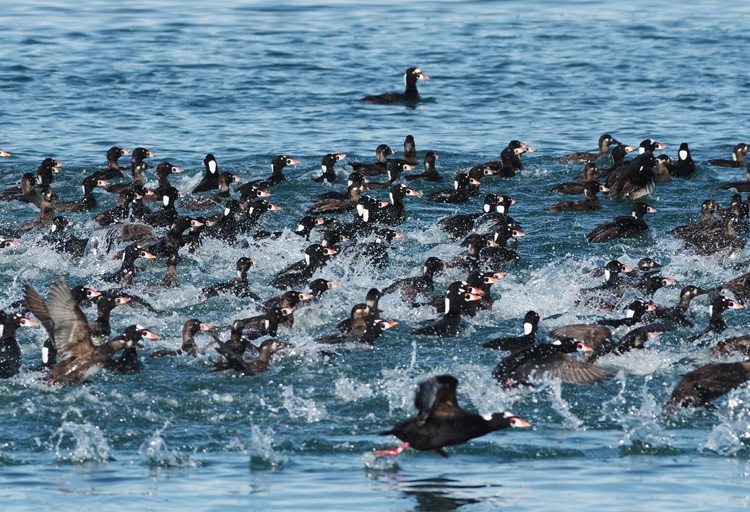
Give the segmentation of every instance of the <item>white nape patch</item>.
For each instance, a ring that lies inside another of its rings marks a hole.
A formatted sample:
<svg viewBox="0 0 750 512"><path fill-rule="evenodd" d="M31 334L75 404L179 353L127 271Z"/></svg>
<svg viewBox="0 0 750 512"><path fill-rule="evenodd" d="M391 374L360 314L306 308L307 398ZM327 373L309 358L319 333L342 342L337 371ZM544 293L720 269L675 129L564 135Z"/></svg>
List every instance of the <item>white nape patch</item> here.
<svg viewBox="0 0 750 512"><path fill-rule="evenodd" d="M444 303L445 313L448 313L450 310L450 306L451 302L449 298L447 296L444 300Z"/></svg>
<svg viewBox="0 0 750 512"><path fill-rule="evenodd" d="M562 345L562 341L560 340L554 340L551 344L555 346L559 346Z"/></svg>
<svg viewBox="0 0 750 512"><path fill-rule="evenodd" d="M169 205L170 203L170 197L168 196L163 196L163 200L162 200L165 207Z"/></svg>
<svg viewBox="0 0 750 512"><path fill-rule="evenodd" d="M637 216L636 212L631 212L631 216L635 218L637 218Z"/></svg>
<svg viewBox="0 0 750 512"><path fill-rule="evenodd" d="M389 193L389 196L391 203L395 203L395 201L393 193L391 193L393 192Z"/></svg>
<svg viewBox="0 0 750 512"><path fill-rule="evenodd" d="M347 187L350 187L353 183L353 181L352 180L348 180L347 183Z"/></svg>
<svg viewBox="0 0 750 512"><path fill-rule="evenodd" d="M137 330L144 330L145 328L145 327L139 324L137 324L136 327Z"/></svg>
<svg viewBox="0 0 750 512"><path fill-rule="evenodd" d="M304 257L306 266L309 266L310 264L310 255L306 254L305 255Z"/></svg>
<svg viewBox="0 0 750 512"><path fill-rule="evenodd" d="M86 193L86 188L83 184L81 187L81 188L84 194Z"/></svg>
<svg viewBox="0 0 750 512"><path fill-rule="evenodd" d="M364 206L361 204L357 204L356 208L358 216L362 216L364 210Z"/></svg>
<svg viewBox="0 0 750 512"><path fill-rule="evenodd" d="M248 211L249 214L252 214L254 210L254 207L250 207Z"/></svg>
<svg viewBox="0 0 750 512"><path fill-rule="evenodd" d="M305 226L302 224L298 224L297 231L297 232L301 232L305 230Z"/></svg>
<svg viewBox="0 0 750 512"><path fill-rule="evenodd" d="M609 281L611 277L611 274L610 270L606 269L605 268L604 275L605 281Z"/></svg>
<svg viewBox="0 0 750 512"><path fill-rule="evenodd" d="M633 318L635 315L635 311L631 309L628 309L626 312L626 318Z"/></svg>
<svg viewBox="0 0 750 512"><path fill-rule="evenodd" d="M270 321L268 320L264 320L264 324L266 331L270 326Z"/></svg>
<svg viewBox="0 0 750 512"><path fill-rule="evenodd" d="M55 233L57 229L57 225L53 224L52 223L50 230L50 232Z"/></svg>
<svg viewBox="0 0 750 512"><path fill-rule="evenodd" d="M237 279L240 280L242 279L242 272L238 270L237 273Z"/></svg>
<svg viewBox="0 0 750 512"><path fill-rule="evenodd" d="M490 205L486 204L483 206L483 210L486 214L487 213L489 212L491 208Z"/></svg>
<svg viewBox="0 0 750 512"><path fill-rule="evenodd" d="M737 157L735 153L733 153L732 156L732 160L735 161L737 160Z"/></svg>
<svg viewBox="0 0 750 512"><path fill-rule="evenodd" d="M0 337L2 337L4 333L4 325L2 324L0 324Z"/></svg>
<svg viewBox="0 0 750 512"><path fill-rule="evenodd" d="M708 309L709 313L710 318L712 315L713 317L713 305L710 305Z"/></svg>
<svg viewBox="0 0 750 512"><path fill-rule="evenodd" d="M327 167L325 165L321 165L321 170L324 174L327 170Z"/></svg>
<svg viewBox="0 0 750 512"><path fill-rule="evenodd" d="M458 180L454 180L454 189L457 190L458 190L459 186Z"/></svg>
<svg viewBox="0 0 750 512"><path fill-rule="evenodd" d="M42 346L41 356L43 364L47 364L49 361L49 348Z"/></svg>
<svg viewBox="0 0 750 512"><path fill-rule="evenodd" d="M639 146L638 150L639 154L641 154L645 153L645 148L644 148L641 146Z"/></svg>
<svg viewBox="0 0 750 512"><path fill-rule="evenodd" d="M213 174L216 173L217 169L217 164L215 160L210 160L208 163L208 168L209 172Z"/></svg>
<svg viewBox="0 0 750 512"><path fill-rule="evenodd" d="M684 150L680 150L678 154L678 156L680 160L684 160L687 159L688 153L688 151Z"/></svg>
<svg viewBox="0 0 750 512"><path fill-rule="evenodd" d="M483 419L485 419L487 421L491 421L492 417L492 415L491 413L487 413L487 414L482 415Z"/></svg>
<svg viewBox="0 0 750 512"><path fill-rule="evenodd" d="M368 209L364 208L363 209L362 214L362 218L364 222L368 222L369 220L370 213Z"/></svg>
<svg viewBox="0 0 750 512"><path fill-rule="evenodd" d="M532 331L533 327L532 323L526 322L524 324L524 334L526 335L530 335Z"/></svg>
<svg viewBox="0 0 750 512"><path fill-rule="evenodd" d="M407 84L407 76L406 72L403 76L404 85L406 86Z"/></svg>
<svg viewBox="0 0 750 512"><path fill-rule="evenodd" d="M230 209L228 208L224 208L224 216L228 216L230 213Z"/></svg>
<svg viewBox="0 0 750 512"><path fill-rule="evenodd" d="M496 209L497 212L503 214L506 212L506 209L504 205L498 205L498 206Z"/></svg>
<svg viewBox="0 0 750 512"><path fill-rule="evenodd" d="M426 274L428 269L427 268L426 264L425 266L423 266L422 270L424 275L425 274Z"/></svg>

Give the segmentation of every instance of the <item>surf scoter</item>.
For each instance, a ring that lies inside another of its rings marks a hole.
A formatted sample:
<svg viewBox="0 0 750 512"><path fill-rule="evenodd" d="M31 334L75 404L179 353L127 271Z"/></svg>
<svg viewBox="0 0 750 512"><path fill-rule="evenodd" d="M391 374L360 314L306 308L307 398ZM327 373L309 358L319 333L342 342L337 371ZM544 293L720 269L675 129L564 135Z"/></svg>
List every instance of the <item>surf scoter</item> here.
<svg viewBox="0 0 750 512"><path fill-rule="evenodd" d="M681 178L686 178L692 176L696 170L695 164L691 155L688 143L684 142L680 144L678 151L678 160L667 165L669 173L672 177Z"/></svg>
<svg viewBox="0 0 750 512"><path fill-rule="evenodd" d="M201 290L201 294L206 298L211 298L223 293L230 293L240 298L248 298L254 301L261 301L260 297L250 289L250 285L247 278L247 273L251 267L257 264L257 260L246 257L240 257L236 263L236 270L237 274L236 278L230 281L219 283L206 287Z"/></svg>
<svg viewBox="0 0 750 512"><path fill-rule="evenodd" d="M466 173L458 173L455 178L453 188L434 192L428 195L426 199L433 202L458 204L468 201L471 197L468 187L473 186L479 187L480 181L471 177Z"/></svg>
<svg viewBox="0 0 750 512"><path fill-rule="evenodd" d="M459 406L456 395L458 380L450 375L438 375L420 383L414 400L419 415L399 423L393 428L380 433L380 435L394 435L404 443L397 448L390 450L380 450L373 452L376 457L398 455L409 447L424 451L433 451L444 457L448 456L444 450L446 446L456 445L501 429L531 427L526 420L508 413L493 413L487 417L467 411Z"/></svg>
<svg viewBox="0 0 750 512"><path fill-rule="evenodd" d="M509 351L514 351L530 347L535 343L539 323L542 318L539 314L534 311L528 311L525 315L523 321L523 328L524 334L521 336L499 337L483 343L482 347L496 350Z"/></svg>
<svg viewBox="0 0 750 512"><path fill-rule="evenodd" d="M21 365L21 349L16 339L16 330L20 327L34 327L39 325L31 319L19 314L9 314L0 309L0 378L9 378L15 376L20 371Z"/></svg>
<svg viewBox="0 0 750 512"><path fill-rule="evenodd" d="M441 177L436 168L436 160L438 159L438 155L432 151L427 151L424 156L424 172L417 174L412 174L402 178L406 181L418 180L422 179L435 182L440 181Z"/></svg>
<svg viewBox="0 0 750 512"><path fill-rule="evenodd" d="M598 152L576 152L565 155L556 159L562 163L567 163L582 162L580 163L594 162L608 155L611 145L618 145L622 144L611 135L606 133L600 136L598 140Z"/></svg>
<svg viewBox="0 0 750 512"><path fill-rule="evenodd" d="M711 403L711 401L744 384L750 379L750 360L741 362L708 364L685 374L681 380L675 387L665 407L668 414L674 414L679 407L702 406L709 408L715 408Z"/></svg>
<svg viewBox="0 0 750 512"><path fill-rule="evenodd" d="M386 144L380 144L375 148L376 160L374 163L368 163L354 162L350 163L353 170L358 172L363 176L375 176L387 173L388 167L388 162L387 157L396 153L396 151L391 148Z"/></svg>
<svg viewBox="0 0 750 512"><path fill-rule="evenodd" d="M513 140L500 152L500 161L491 161L476 165L471 168L469 173L476 172L480 173L485 176L492 176L511 177L515 176L516 171L524 169L520 156L527 152L536 152L535 148L530 147L526 144L517 140Z"/></svg>
<svg viewBox="0 0 750 512"><path fill-rule="evenodd" d="M398 93L394 92L364 97L362 101L369 104L381 104L414 103L419 102L421 99L416 86L418 80L429 80L429 76L425 74L418 68L407 68L404 75L405 89L404 93Z"/></svg>
<svg viewBox="0 0 750 512"><path fill-rule="evenodd" d="M450 284L445 299L445 313L441 318L426 325L413 330L411 334L421 335L444 336L456 336L462 331L461 318L461 307L463 302L481 300L481 290L469 286L465 283L461 281L457 281Z"/></svg>
<svg viewBox="0 0 750 512"><path fill-rule="evenodd" d="M638 236L647 231L648 227L643 219L643 215L647 213L655 213L657 210L643 202L639 202L634 205L631 216L624 216L616 217L613 221L599 225L592 230L586 237L589 243L603 243L622 238L628 238Z"/></svg>
<svg viewBox="0 0 750 512"><path fill-rule="evenodd" d="M200 182L193 188L192 193L199 193L219 188L218 187L218 179L219 171L218 164L214 155L209 152L204 158L203 163L205 168L205 172Z"/></svg>
<svg viewBox="0 0 750 512"><path fill-rule="evenodd" d="M526 385L532 385L536 381L543 377L559 379L563 382L571 384L587 384L600 382L614 376L611 371L598 367L590 363L574 359L567 354L578 351L591 351L589 347L580 342L563 341L557 340L551 344L544 344L536 343L513 351L496 365L492 373L493 377L506 387L511 387L519 384Z"/></svg>
<svg viewBox="0 0 750 512"><path fill-rule="evenodd" d="M199 350L194 338L199 332L211 332L214 328L209 324L202 322L197 319L187 319L183 325L181 336L182 340L180 349L174 350L158 350L151 353L148 358L158 358L170 356L175 356L188 355L192 357L197 357Z"/></svg>
<svg viewBox="0 0 750 512"><path fill-rule="evenodd" d="M122 340L125 344L120 356L116 358L111 358L106 361L104 365L105 370L116 373L129 374L138 373L142 370L143 366L138 354L137 348L141 339L155 340L159 338L157 334L149 330L138 324L134 324L127 327L121 336L109 340L109 344L118 340Z"/></svg>
<svg viewBox="0 0 750 512"><path fill-rule="evenodd" d="M322 157L321 167L322 175L313 179L314 182L321 182L326 181L330 183L336 183L336 175L334 167L335 163L344 159L348 155L341 153L336 154L328 153Z"/></svg>
<svg viewBox="0 0 750 512"><path fill-rule="evenodd" d="M270 339L262 342L258 349L258 354L254 359L247 360L233 351L224 343L218 340L216 342L216 349L225 359L229 369L235 370L246 376L251 376L266 372L270 369L270 361L272 356L283 348L290 347L290 344L277 339Z"/></svg>
<svg viewBox="0 0 750 512"><path fill-rule="evenodd" d="M750 150L750 144L744 143L739 143L734 146L732 152L732 159L714 159L708 160L707 164L713 166L735 168L744 166L745 156Z"/></svg>
<svg viewBox="0 0 750 512"><path fill-rule="evenodd" d="M422 268L422 275L418 276L399 279L383 289L383 294L399 292L402 300L408 303L413 303L418 296L426 297L431 296L434 291L434 284L433 280L435 276L443 272L445 268L445 264L440 258L434 257L428 257Z"/></svg>
<svg viewBox="0 0 750 512"><path fill-rule="evenodd" d="M115 352L133 346L134 341L127 337L116 337L101 345L93 345L87 319L73 297L66 281L61 278L52 285L46 302L30 284L24 284L24 295L27 306L45 328L57 351L60 360L52 367L48 376L48 383L65 385L74 383L88 377L102 369Z"/></svg>
<svg viewBox="0 0 750 512"><path fill-rule="evenodd" d="M107 167L99 170L97 173L100 179L107 180L125 177L122 171L128 168L120 166L118 161L123 156L131 154L131 150L130 149L114 146L109 148L106 153Z"/></svg>
<svg viewBox="0 0 750 512"><path fill-rule="evenodd" d="M584 199L581 201L565 201L546 207L545 211L551 212L574 211L596 211L602 208L599 199L595 196L599 192L609 192L608 188L600 184L596 181L588 181L584 183Z"/></svg>

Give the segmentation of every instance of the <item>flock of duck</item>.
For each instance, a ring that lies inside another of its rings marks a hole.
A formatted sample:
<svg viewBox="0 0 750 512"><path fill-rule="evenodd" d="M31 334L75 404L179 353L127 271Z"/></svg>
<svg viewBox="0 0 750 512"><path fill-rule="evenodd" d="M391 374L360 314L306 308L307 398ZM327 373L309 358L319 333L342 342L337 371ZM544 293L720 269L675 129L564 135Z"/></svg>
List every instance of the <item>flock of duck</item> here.
<svg viewBox="0 0 750 512"><path fill-rule="evenodd" d="M379 298L392 293L408 305L434 307L438 318L412 329L412 335L449 338L462 335L466 318L493 309L492 286L511 272L521 257L517 240L524 235L522 223L510 216L515 200L507 194L489 193L480 197L480 186L500 190L504 179L524 172L522 156L536 150L519 140L510 140L497 161L480 163L450 176L451 186L424 196L414 184L448 180L438 169L435 151L424 152L421 171L414 137L407 135L402 156L385 144L376 146L374 162L345 162L346 153L324 154L320 174L311 181L330 187L308 205L306 215L290 224L293 232L308 243L301 257L269 279L267 289L252 289L247 275L257 261L245 256L236 260L236 278L201 289L201 300L225 294L256 306L258 313L221 328L191 317L184 322L180 349L153 351L148 357L195 357L210 346L217 352L213 370L255 375L268 370L274 355L291 345L283 336L294 326L294 312L315 306L327 291L346 285L315 276L330 260L343 252L377 270L389 267L389 246L404 235L394 229L409 216L408 201L428 201L439 204L482 203L475 212L440 217L435 224L464 249L455 259L426 258L420 275L398 279L382 289L372 288L330 335L316 339L324 354L330 345L373 345L384 332L399 325L398 321L381 318ZM19 185L3 191L0 200L32 204L40 209L37 218L1 229L0 249L20 252L27 243L41 243L76 261L92 250L92 240L75 236L65 212L87 213L90 219L82 226L103 235L94 250L121 259L120 269L99 278L113 286L103 291L85 282L71 287L65 278L56 279L45 297L30 283L24 283L19 300L0 311L0 377L8 378L20 373L22 358L15 330L41 324L48 334L41 347L40 365L32 370L44 372L50 385L68 385L91 378L100 370L132 374L143 369L138 347L159 335L139 324L130 325L114 338L109 316L119 305L138 304L152 312L159 311L137 294L139 260L162 260L166 267L161 287L180 287L180 261L208 239L262 253L265 243L283 234L261 229L263 216L282 209L267 198L287 180L284 169L301 163L287 154L273 157L270 177L241 182L241 177L221 170L214 154L205 155L202 180L189 192L171 185L170 176L184 170L164 160L155 166L156 186L149 186L150 149L112 147L106 152L107 165L82 179L82 197L65 201L53 190L63 164L51 157L43 160L36 171L20 175ZM491 373L501 387L531 385L545 377L585 386L611 378L615 372L597 364L602 356L642 349L657 335L678 325L693 327L688 307L695 296L709 295L709 326L688 341L709 350L716 358L734 355L750 356L750 335L720 339L726 310L743 308L750 295L750 272L711 289L685 283L674 307L655 304L651 297L660 287L676 285L676 280L661 276L661 264L643 257L635 269L615 259L592 272L602 284L581 291L580 303L593 311L612 313L625 296L640 296L628 304L623 318L601 315L598 321L557 327L549 332L550 344L536 339L541 316L532 310L522 318L522 335L487 340L482 347L505 353ZM644 235L648 230L645 218L657 210L643 201L660 184L697 174L688 143L680 144L675 161L663 153L665 145L648 138L636 146L626 146L609 134L602 134L595 152L577 152L559 157L560 162L584 169L573 181L554 187L553 192L583 196L546 207L547 212L593 212L602 208L597 194L607 194L611 201L633 201L632 214L598 225L585 237L591 245ZM408 447L445 454L444 448L503 428L530 426L526 420L503 412L484 417L459 407L456 393L458 379L441 374L420 383L414 402L419 414L382 433L404 441L398 449L376 451L376 455L396 455ZM723 259L743 250L750 206L737 193L725 209L712 199L703 202L698 221L674 228L669 234L684 241L686 250ZM665 407L670 415L683 406L711 406L711 401L746 382L750 376L750 360L707 364L682 376ZM369 104L413 103L421 100L415 84L429 77L416 67L405 71L406 91L363 98ZM731 158L706 161L709 166L744 167L749 144L736 144ZM448 268L466 275L439 292L433 279ZM97 194L117 194L117 205L101 209ZM750 168L747 182L728 183L723 187L750 192ZM208 346L199 348L194 338L201 332L210 337ZM97 319L89 320L83 310L95 306ZM118 161L129 154L131 165L123 167ZM387 191L388 200L378 199L379 190ZM339 187L342 171L349 176Z"/></svg>

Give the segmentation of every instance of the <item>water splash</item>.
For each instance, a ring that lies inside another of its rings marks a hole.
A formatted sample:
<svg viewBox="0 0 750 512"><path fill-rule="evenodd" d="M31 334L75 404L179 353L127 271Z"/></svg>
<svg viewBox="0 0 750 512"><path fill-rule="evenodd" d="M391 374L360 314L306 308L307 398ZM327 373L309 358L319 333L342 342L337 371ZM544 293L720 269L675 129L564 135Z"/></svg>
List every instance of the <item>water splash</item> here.
<svg viewBox="0 0 750 512"><path fill-rule="evenodd" d="M262 429L254 424L251 429L251 435L249 451L251 468L258 469L269 469L273 470L278 469L287 461L287 457L283 454L278 452L274 449L274 432L270 428L266 429Z"/></svg>
<svg viewBox="0 0 750 512"><path fill-rule="evenodd" d="M141 444L138 451L145 465L152 467L160 467L164 468L177 467L198 467L197 463L191 460L189 456L169 449L166 442L162 436L163 431L169 426L169 422L166 422L163 427L157 430Z"/></svg>
<svg viewBox="0 0 750 512"><path fill-rule="evenodd" d="M55 457L58 462L71 463L98 462L105 462L113 459L110 448L104 434L98 427L87 422L83 423L75 423L71 421L64 421L51 437L54 448Z"/></svg>
<svg viewBox="0 0 750 512"><path fill-rule="evenodd" d="M750 399L750 394L747 389L740 389L732 391L729 396L726 409L721 408L718 414L720 423L712 428L706 439L699 447L699 452L710 451L726 456L736 456L748 451L750 444L750 412L747 407Z"/></svg>
<svg viewBox="0 0 750 512"><path fill-rule="evenodd" d="M349 402L373 397L374 393L369 384L364 383L360 383L352 379L345 377L341 377L335 381L335 392L338 397L345 401Z"/></svg>
<svg viewBox="0 0 750 512"><path fill-rule="evenodd" d="M299 396L295 395L293 386L284 386L282 394L283 400L283 406L292 417L302 417L306 422L311 423L318 422L325 418L327 414L325 406L317 404L313 399L306 399ZM313 390L308 388L307 392L311 394Z"/></svg>

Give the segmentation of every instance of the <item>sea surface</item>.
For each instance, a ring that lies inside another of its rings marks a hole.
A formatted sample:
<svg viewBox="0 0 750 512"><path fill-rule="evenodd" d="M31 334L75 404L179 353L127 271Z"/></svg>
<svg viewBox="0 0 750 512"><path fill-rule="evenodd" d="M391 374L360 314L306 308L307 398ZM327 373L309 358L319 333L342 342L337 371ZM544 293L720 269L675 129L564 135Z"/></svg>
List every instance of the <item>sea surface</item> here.
<svg viewBox="0 0 750 512"><path fill-rule="evenodd" d="M690 333L685 327L665 334L642 351L601 361L618 374L605 384L579 387L546 380L533 388L503 390L490 376L500 354L480 348L489 337L520 333L523 314L531 308L552 319L541 322L542 335L555 326L595 319L600 314L574 303L581 289L601 282L587 271L615 257L633 266L644 255L656 259L679 285L657 291L654 301L672 306L682 285L714 286L743 272L747 253L730 260L691 255L665 231L696 218L704 198L727 204L732 192L716 189L721 182L744 179L745 171L704 166L711 157L729 157L733 144L750 141L748 2L452 1L358 3L342 1L4 1L0 17L0 147L14 154L0 162L0 186L9 188L47 156L66 163L54 186L62 198L79 198L81 177L102 166L109 146L145 147L188 171L171 181L187 192L201 179L203 155L214 152L221 167L249 180L268 176L272 156L284 153L302 161L270 198L284 210L263 217L263 229L285 229L281 238L243 247L209 240L179 266L180 288L161 289L164 261L146 262L132 289L159 307L159 315L138 307L120 307L111 315L115 331L138 321L162 335L141 352L178 346L182 322L192 316L220 326L255 313L255 303L225 295L204 301L199 288L233 277L235 259L246 254L259 260L249 277L266 299L268 277L300 257L306 243L291 232L316 194L343 187L351 161L369 161L381 142L400 150L405 135L414 134L420 159L427 149L438 153L442 184L414 183L424 193L451 186L454 173L498 156L510 139L520 139L539 150L524 156L525 169L512 179L484 179L482 191L509 194L518 201L510 212L528 234L519 244L520 261L496 287L494 309L468 320L465 334L449 340L412 336L410 330L436 315L429 307L412 309L390 295L382 300L383 317L401 321L371 348L339 347L334 361L322 360L314 338L328 334L372 286L384 287L398 277L417 274L426 256L454 257L461 249L436 226L436 220L452 213L480 211L481 196L457 207L408 198L404 237L393 242L388 270L380 272L349 258L335 259L318 274L344 284L297 314L294 328L281 334L295 347L278 355L269 373L253 377L208 372L216 356L210 349L197 359L147 359L140 375L99 374L83 385L52 389L30 370L0 383L0 505L3 510L426 510L735 510L750 507L750 392L740 389L717 401L716 410L690 410L668 417L662 407L681 374L709 361L706 349L680 342ZM681 142L689 142L699 169L696 178L659 185L648 202L659 211L648 218L649 235L628 241L592 246L583 237L595 225L630 211L632 204L603 201L602 211L586 215L546 213L543 207L563 199L548 190L580 172L580 164L559 164L554 158L572 150L592 150L605 131L633 146L649 136L666 144L673 159ZM397 439L376 434L412 414L416 383L440 372L457 376L459 403L477 412L510 411L527 419L534 428L495 433L449 450L450 458L409 450L396 459L373 460L372 450L396 446ZM58 276L102 288L100 276L119 267L111 254L90 254L78 263L39 244L40 233L24 235L21 249L0 252L0 305L20 299L23 280L44 292ZM418 65L432 80L418 83L425 101L415 107L363 105L362 96L401 89L403 71ZM315 184L323 153L346 152L335 186ZM0 225L5 229L37 215L31 205L0 203ZM42 329L18 331L26 368L38 363ZM727 336L747 333L750 316L745 310L726 312ZM689 310L698 331L708 322L707 300L698 297ZM84 214L73 214L77 234L92 232ZM438 278L440 291L462 274L452 270ZM116 198L96 191L102 208L111 207Z"/></svg>

